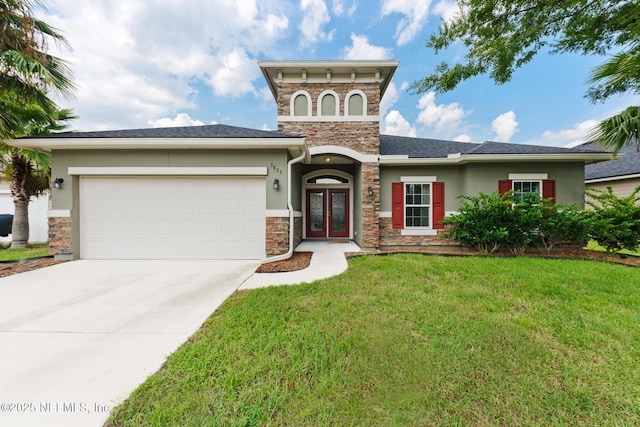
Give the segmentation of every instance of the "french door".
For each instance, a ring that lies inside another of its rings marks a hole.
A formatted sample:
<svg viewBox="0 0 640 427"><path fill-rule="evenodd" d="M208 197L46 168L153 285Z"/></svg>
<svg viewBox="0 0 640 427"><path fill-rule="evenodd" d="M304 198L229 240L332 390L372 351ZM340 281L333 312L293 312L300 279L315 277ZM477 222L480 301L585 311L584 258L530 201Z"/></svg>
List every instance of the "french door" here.
<svg viewBox="0 0 640 427"><path fill-rule="evenodd" d="M306 226L306 237L349 237L349 189L308 189L306 196L307 211Z"/></svg>

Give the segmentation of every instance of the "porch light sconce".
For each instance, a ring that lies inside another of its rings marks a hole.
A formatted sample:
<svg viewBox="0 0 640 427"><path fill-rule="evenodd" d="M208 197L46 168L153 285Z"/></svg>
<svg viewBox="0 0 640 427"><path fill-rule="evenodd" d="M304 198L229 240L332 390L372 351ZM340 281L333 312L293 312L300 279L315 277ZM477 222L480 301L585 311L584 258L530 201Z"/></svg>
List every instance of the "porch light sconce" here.
<svg viewBox="0 0 640 427"><path fill-rule="evenodd" d="M273 185L273 189L275 190L279 190L279 181L278 179L274 179Z"/></svg>
<svg viewBox="0 0 640 427"><path fill-rule="evenodd" d="M373 196L374 194L372 187L368 187L368 194L369 196Z"/></svg>
<svg viewBox="0 0 640 427"><path fill-rule="evenodd" d="M60 189L62 186L62 182L63 184L64 180L63 178L55 178L53 182L53 188L58 189Z"/></svg>

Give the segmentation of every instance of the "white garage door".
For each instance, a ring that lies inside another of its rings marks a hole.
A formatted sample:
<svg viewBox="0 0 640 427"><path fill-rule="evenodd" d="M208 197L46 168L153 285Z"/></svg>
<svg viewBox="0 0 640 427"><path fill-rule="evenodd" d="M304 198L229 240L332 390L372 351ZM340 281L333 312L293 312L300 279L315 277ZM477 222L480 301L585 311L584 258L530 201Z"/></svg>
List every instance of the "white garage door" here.
<svg viewBox="0 0 640 427"><path fill-rule="evenodd" d="M265 257L265 178L249 177L153 177L80 177L80 232L81 258L88 259L260 259Z"/></svg>

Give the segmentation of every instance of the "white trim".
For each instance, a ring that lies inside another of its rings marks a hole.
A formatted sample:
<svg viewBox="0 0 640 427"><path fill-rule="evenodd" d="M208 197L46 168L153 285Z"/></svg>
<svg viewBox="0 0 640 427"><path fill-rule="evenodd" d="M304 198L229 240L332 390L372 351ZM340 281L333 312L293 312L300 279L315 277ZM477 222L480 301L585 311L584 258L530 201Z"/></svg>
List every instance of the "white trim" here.
<svg viewBox="0 0 640 427"><path fill-rule="evenodd" d="M266 167L68 167L68 175L140 175L147 176L152 175L175 176L266 176L268 172Z"/></svg>
<svg viewBox="0 0 640 427"><path fill-rule="evenodd" d="M378 163L378 155L371 155L363 154L352 149L340 146L328 145L323 146L312 147L308 150L311 156L317 155L330 154L337 154L345 156L353 159L358 161L362 163Z"/></svg>
<svg viewBox="0 0 640 427"><path fill-rule="evenodd" d="M584 180L586 181L584 182L588 184L593 183L615 181L640 178L640 174L633 174L629 175L622 175L610 177L598 178Z"/></svg>
<svg viewBox="0 0 640 427"><path fill-rule="evenodd" d="M276 209L272 210L266 210L266 217L289 217L289 211L285 209L275 210Z"/></svg>
<svg viewBox="0 0 640 427"><path fill-rule="evenodd" d="M379 217L382 218L392 218L392 212L390 211L380 211L379 213Z"/></svg>
<svg viewBox="0 0 640 427"><path fill-rule="evenodd" d="M364 116L296 116L280 115L276 118L278 122L379 122L380 118L380 115Z"/></svg>
<svg viewBox="0 0 640 427"><path fill-rule="evenodd" d="M53 149L179 149L287 149L292 152L299 153L306 150L306 143L304 138L46 138L40 139L34 138L18 139L6 141L9 145L22 148L28 148L49 153Z"/></svg>
<svg viewBox="0 0 640 427"><path fill-rule="evenodd" d="M70 218L71 216L71 211L62 209L55 210L51 209L53 210L48 210L47 215L48 218Z"/></svg>
<svg viewBox="0 0 640 427"><path fill-rule="evenodd" d="M308 117L312 115L312 99L310 95L307 91L303 90L298 90L292 94L290 101L290 116L299 117ZM307 105L307 114L303 116L295 116L295 108L294 110L295 99L300 95L304 95L307 99L308 104Z"/></svg>
<svg viewBox="0 0 640 427"><path fill-rule="evenodd" d="M274 209L270 210L266 210L266 217L277 217L281 218L285 217L288 218L290 214L289 210L283 209L278 210ZM302 217L302 212L298 211L294 211L294 217Z"/></svg>
<svg viewBox="0 0 640 427"><path fill-rule="evenodd" d="M570 153L566 154L489 154L463 155L455 157L441 158L409 158L408 155L381 155L379 160L380 164L393 166L422 165L463 164L474 162L493 162L497 161L501 162L508 161L519 162L542 161L593 161L610 160L610 154L606 153Z"/></svg>
<svg viewBox="0 0 640 427"><path fill-rule="evenodd" d="M420 183L426 183L437 182L437 177L435 176L401 176L401 182Z"/></svg>
<svg viewBox="0 0 640 427"><path fill-rule="evenodd" d="M354 89L347 93L345 97L344 104L344 116L353 117L363 117L367 116L368 108L367 109L368 104L368 100L366 95L363 91L358 89ZM353 116L349 114L349 101L352 95L357 95L355 94L362 96L363 106L363 114L360 116Z"/></svg>
<svg viewBox="0 0 640 427"><path fill-rule="evenodd" d="M528 181L543 180L547 180L548 178L548 174L544 173L511 173L507 176L509 180L523 180Z"/></svg>
<svg viewBox="0 0 640 427"><path fill-rule="evenodd" d="M437 230L435 229L423 229L409 228L405 228L401 230L401 235L404 236L433 236L437 235Z"/></svg>
<svg viewBox="0 0 640 427"><path fill-rule="evenodd" d="M335 117L340 116L340 96L334 91L329 89L320 93L320 95L318 96L316 108L317 108L317 117ZM331 115L322 115L322 99L327 95L333 95L335 102L335 114ZM330 78L327 79L330 80Z"/></svg>

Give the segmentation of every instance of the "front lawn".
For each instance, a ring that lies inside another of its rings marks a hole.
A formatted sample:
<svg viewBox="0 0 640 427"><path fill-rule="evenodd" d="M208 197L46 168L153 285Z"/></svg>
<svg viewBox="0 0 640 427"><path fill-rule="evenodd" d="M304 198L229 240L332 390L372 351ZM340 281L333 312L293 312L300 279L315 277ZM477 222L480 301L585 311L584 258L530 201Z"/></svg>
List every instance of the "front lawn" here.
<svg viewBox="0 0 640 427"><path fill-rule="evenodd" d="M164 367L136 390L128 400L114 410L107 426L284 426L533 425L640 425L640 269L591 261L474 257L465 258L412 255L386 256L366 256L350 260L348 271L340 276L306 285L269 288L239 293L227 300L192 338L168 359Z"/></svg>
<svg viewBox="0 0 640 427"><path fill-rule="evenodd" d="M26 248L16 248L0 249L0 261L12 261L24 259L31 258L46 256L51 255L47 243L37 243L29 245L32 247Z"/></svg>

